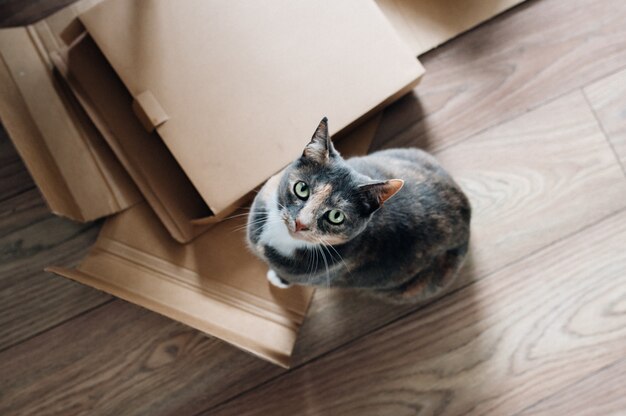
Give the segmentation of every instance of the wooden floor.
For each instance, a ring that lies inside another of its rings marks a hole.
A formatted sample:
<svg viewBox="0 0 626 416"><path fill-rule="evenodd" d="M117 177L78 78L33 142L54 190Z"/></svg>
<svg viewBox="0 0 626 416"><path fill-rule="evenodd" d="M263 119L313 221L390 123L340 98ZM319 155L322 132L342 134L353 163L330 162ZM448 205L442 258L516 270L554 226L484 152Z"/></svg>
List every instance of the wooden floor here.
<svg viewBox="0 0 626 416"><path fill-rule="evenodd" d="M48 264L70 265L82 257L98 232L99 224L79 225L50 215L8 139L0 136L0 414L173 415L604 415L626 413L626 3L622 0L531 0L421 58L428 73L413 95L407 96L386 110L375 140L375 148L416 145L432 151L456 177L470 196L475 211L471 256L458 283L446 296L425 306L388 306L366 298L334 291L318 290L296 347L294 368L288 372L158 315L96 291L41 271Z"/></svg>

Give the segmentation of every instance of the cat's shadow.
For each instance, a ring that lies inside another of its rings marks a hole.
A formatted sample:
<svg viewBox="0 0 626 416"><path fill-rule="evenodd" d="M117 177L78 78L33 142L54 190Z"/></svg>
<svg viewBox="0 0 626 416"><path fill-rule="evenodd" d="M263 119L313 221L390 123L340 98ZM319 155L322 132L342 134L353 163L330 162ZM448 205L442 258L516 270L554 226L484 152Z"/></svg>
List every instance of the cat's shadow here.
<svg viewBox="0 0 626 416"><path fill-rule="evenodd" d="M426 151L431 151L431 142L429 138L428 125L425 120L423 107L414 90L390 105L384 110L382 118L369 149L368 153L384 149L402 147L416 147Z"/></svg>
<svg viewBox="0 0 626 416"><path fill-rule="evenodd" d="M483 360L487 347L483 342L481 326L485 308L477 295L481 285L476 279L474 263L470 249L466 261L453 285L437 297L420 304L398 305L358 292L328 289L317 290L309 315L301 329L294 351L292 366L299 366L319 356L330 352L336 358L329 361L348 371L354 366L364 366L379 369L407 368L411 373L416 386L424 386L431 382L434 374L454 373ZM326 386L319 383L311 365L293 374L298 379L291 381L297 384L304 383L311 397L323 396ZM435 396L414 395L415 406L432 406ZM462 347L462 360L453 360L448 357L457 357ZM393 377L393 374L381 374L382 377Z"/></svg>

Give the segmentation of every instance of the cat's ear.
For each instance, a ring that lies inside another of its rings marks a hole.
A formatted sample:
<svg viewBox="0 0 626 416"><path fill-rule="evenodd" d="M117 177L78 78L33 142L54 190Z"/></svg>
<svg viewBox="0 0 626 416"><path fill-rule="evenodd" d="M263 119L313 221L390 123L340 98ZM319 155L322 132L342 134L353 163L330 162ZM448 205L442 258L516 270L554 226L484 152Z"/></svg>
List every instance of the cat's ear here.
<svg viewBox="0 0 626 416"><path fill-rule="evenodd" d="M359 190L365 198L367 204L370 212L377 210L386 201L396 194L404 186L404 180L400 179L392 179L382 182L372 183L359 186Z"/></svg>
<svg viewBox="0 0 626 416"><path fill-rule="evenodd" d="M329 158L337 154L337 153L332 144L328 131L328 120L325 116L320 122L313 135L311 140L307 145L303 151L302 158L321 164L328 162Z"/></svg>

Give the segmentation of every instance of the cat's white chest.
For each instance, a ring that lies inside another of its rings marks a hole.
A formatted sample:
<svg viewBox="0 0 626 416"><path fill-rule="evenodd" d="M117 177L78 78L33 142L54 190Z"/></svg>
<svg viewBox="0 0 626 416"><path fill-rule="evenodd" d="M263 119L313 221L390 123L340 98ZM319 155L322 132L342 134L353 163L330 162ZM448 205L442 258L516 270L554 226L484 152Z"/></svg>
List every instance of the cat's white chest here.
<svg viewBox="0 0 626 416"><path fill-rule="evenodd" d="M284 256L287 257L293 256L295 250L312 246L312 244L299 240L293 238L290 234L285 223L281 217L275 202L269 203L268 215L259 240L261 244L270 246Z"/></svg>

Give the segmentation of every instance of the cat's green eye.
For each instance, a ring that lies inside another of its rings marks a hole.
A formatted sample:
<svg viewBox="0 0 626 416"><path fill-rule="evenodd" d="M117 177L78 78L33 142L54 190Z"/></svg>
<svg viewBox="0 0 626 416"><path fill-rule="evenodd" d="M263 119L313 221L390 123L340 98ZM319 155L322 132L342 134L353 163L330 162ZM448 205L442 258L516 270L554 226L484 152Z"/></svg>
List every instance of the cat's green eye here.
<svg viewBox="0 0 626 416"><path fill-rule="evenodd" d="M303 200L305 200L309 197L310 191L308 186L305 182L301 181L300 181L295 184L294 188L294 192L297 197Z"/></svg>
<svg viewBox="0 0 626 416"><path fill-rule="evenodd" d="M336 225L342 224L345 219L345 214L340 210L334 209L329 211L328 210L327 217L328 221L333 224Z"/></svg>

